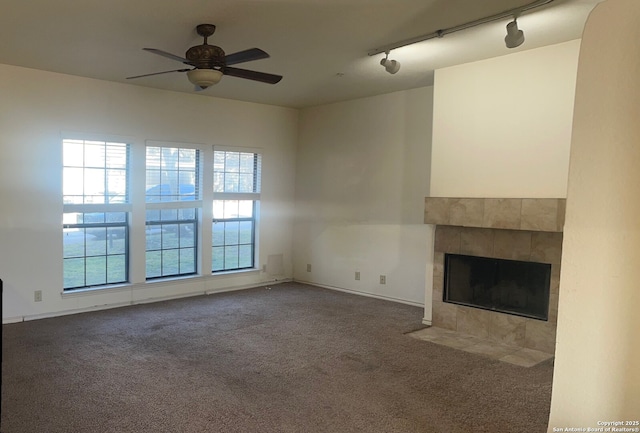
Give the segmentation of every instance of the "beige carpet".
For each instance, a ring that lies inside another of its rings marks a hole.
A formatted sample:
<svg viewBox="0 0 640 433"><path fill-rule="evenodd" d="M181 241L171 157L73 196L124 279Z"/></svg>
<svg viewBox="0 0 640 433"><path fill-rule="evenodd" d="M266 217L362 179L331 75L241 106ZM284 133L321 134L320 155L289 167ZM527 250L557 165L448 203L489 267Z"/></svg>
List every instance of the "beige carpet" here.
<svg viewBox="0 0 640 433"><path fill-rule="evenodd" d="M291 283L264 288L143 305L3 326L2 404L1 429L3 433L74 432L386 432L546 432L553 367L551 360L527 369L404 335L421 327L422 312L420 308Z"/></svg>

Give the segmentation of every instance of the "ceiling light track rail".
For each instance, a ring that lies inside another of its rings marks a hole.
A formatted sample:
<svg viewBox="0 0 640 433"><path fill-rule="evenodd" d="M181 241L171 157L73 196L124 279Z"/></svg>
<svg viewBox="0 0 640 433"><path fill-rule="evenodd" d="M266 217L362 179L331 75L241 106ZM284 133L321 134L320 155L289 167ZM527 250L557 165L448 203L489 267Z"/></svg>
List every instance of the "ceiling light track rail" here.
<svg viewBox="0 0 640 433"><path fill-rule="evenodd" d="M368 56L372 56L383 53L387 53L392 50L436 38L441 38L446 35L471 28L488 23L510 17L516 17L525 12L547 5L556 0L538 0L520 7L511 9L483 18L472 21L467 23L452 27L435 31L431 33L404 40L373 49L368 52Z"/></svg>

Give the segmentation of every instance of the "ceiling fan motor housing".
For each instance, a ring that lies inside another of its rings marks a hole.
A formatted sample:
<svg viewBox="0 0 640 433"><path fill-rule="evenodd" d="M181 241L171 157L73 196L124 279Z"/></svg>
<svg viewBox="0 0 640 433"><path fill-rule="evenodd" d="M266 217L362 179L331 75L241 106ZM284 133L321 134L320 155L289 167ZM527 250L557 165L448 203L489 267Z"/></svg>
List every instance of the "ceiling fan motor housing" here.
<svg viewBox="0 0 640 433"><path fill-rule="evenodd" d="M188 49L185 56L189 63L199 69L212 69L215 67L224 67L225 52L220 47L213 45L209 45L205 43L205 44L194 46Z"/></svg>

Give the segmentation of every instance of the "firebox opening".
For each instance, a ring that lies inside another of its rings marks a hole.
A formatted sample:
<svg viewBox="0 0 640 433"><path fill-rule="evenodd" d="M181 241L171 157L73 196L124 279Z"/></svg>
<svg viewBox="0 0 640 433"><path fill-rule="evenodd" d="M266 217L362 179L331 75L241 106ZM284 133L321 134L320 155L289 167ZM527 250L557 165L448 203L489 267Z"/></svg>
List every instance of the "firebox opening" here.
<svg viewBox="0 0 640 433"><path fill-rule="evenodd" d="M443 301L478 308L537 319L547 321L548 317L551 268L550 264L451 254L445 254L445 273Z"/></svg>

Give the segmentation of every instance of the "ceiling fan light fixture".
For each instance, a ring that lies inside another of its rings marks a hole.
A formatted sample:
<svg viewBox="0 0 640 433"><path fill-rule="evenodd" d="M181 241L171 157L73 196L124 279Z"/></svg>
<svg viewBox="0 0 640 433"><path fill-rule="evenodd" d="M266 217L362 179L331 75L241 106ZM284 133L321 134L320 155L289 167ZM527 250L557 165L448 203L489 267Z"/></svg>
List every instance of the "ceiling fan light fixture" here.
<svg viewBox="0 0 640 433"><path fill-rule="evenodd" d="M187 74L189 81L200 88L205 89L209 87L218 83L222 79L223 74L220 70L212 69L194 69L187 72Z"/></svg>
<svg viewBox="0 0 640 433"><path fill-rule="evenodd" d="M512 22L508 23L506 27L507 31L507 34L505 38L505 43L507 48L515 48L523 44L525 40L525 37L523 31L518 29L517 22L515 18Z"/></svg>

